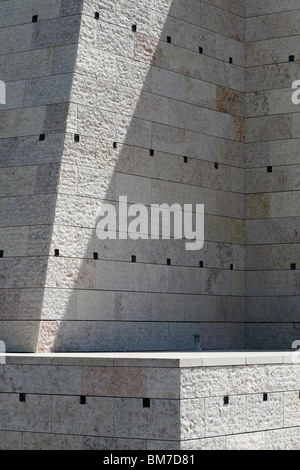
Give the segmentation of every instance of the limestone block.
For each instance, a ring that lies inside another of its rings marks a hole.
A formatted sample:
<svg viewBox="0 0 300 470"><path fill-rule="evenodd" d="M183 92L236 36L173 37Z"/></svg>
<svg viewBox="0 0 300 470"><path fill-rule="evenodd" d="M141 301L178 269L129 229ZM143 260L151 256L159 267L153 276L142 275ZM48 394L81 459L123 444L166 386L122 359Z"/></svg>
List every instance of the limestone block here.
<svg viewBox="0 0 300 470"><path fill-rule="evenodd" d="M146 372L147 380L147 397L151 398L172 399L179 399L180 391L180 373L178 369L174 368L147 368Z"/></svg>
<svg viewBox="0 0 300 470"><path fill-rule="evenodd" d="M259 219L261 218L265 219L270 217L270 194L252 194L247 196L246 197L246 211L248 219Z"/></svg>
<svg viewBox="0 0 300 470"><path fill-rule="evenodd" d="M116 292L115 295L115 301L112 305L114 308L114 316L116 320L126 321L150 321L154 315L151 315L151 293L123 292Z"/></svg>
<svg viewBox="0 0 300 470"><path fill-rule="evenodd" d="M185 100L185 77L179 74L160 68L154 67L152 70L152 92L161 96L162 96L183 101Z"/></svg>
<svg viewBox="0 0 300 470"><path fill-rule="evenodd" d="M91 289L95 288L95 260L86 260L66 258L57 258L51 257L48 262L48 266L46 283L46 287L73 288L80 288Z"/></svg>
<svg viewBox="0 0 300 470"><path fill-rule="evenodd" d="M296 157L295 153L299 147L299 143L298 139L293 139L291 140L287 140L270 142L271 156L270 163L276 165L280 165L284 162L285 165L292 164L297 164L298 161Z"/></svg>
<svg viewBox="0 0 300 470"><path fill-rule="evenodd" d="M287 139L292 137L292 128L294 125L294 119L292 123L292 116L288 114L287 115L271 116L261 117L248 119L246 123L246 130L247 142L274 140ZM298 115L297 114L293 114L293 118Z"/></svg>
<svg viewBox="0 0 300 470"><path fill-rule="evenodd" d="M289 350L293 341L293 324L291 323L282 324L280 323L275 324L261 323L247 323L246 326L246 340L247 348L256 349L271 349L275 350L277 349L282 350L287 349Z"/></svg>
<svg viewBox="0 0 300 470"><path fill-rule="evenodd" d="M245 349L245 328L244 321L240 323L205 323L202 327L203 349Z"/></svg>
<svg viewBox="0 0 300 470"><path fill-rule="evenodd" d="M247 168L251 168L257 166L269 166L270 162L270 145L274 143L276 145L280 145L280 142L261 142L257 143L253 142L255 143L250 143L245 145L245 152L246 162Z"/></svg>
<svg viewBox="0 0 300 470"><path fill-rule="evenodd" d="M2 138L10 137L31 135L40 134L43 132L46 108L42 106L41 107L37 107L7 110L1 111L0 116L0 125L1 129L0 136Z"/></svg>
<svg viewBox="0 0 300 470"><path fill-rule="evenodd" d="M300 369L299 364L287 364L281 365L267 366L268 382L268 390L273 392L277 391L281 391L286 392L294 390L298 390L299 382L300 382L298 374Z"/></svg>
<svg viewBox="0 0 300 470"><path fill-rule="evenodd" d="M251 220L247 221L247 242L250 244L282 243L293 243L297 242L297 230L298 222L297 218L289 218L283 219L279 218L277 219Z"/></svg>
<svg viewBox="0 0 300 470"><path fill-rule="evenodd" d="M23 51L26 51L30 49L31 40L33 32L33 24L22 24L24 25L15 26L8 28L1 28L0 33L0 54L6 54Z"/></svg>
<svg viewBox="0 0 300 470"><path fill-rule="evenodd" d="M112 52L129 58L133 58L134 54L134 50L135 34L131 29L125 29L124 27L120 27L114 24L106 24L105 28L96 28L96 41L95 46L102 51L108 52ZM140 31L140 23L138 26Z"/></svg>
<svg viewBox="0 0 300 470"><path fill-rule="evenodd" d="M100 199L115 199L116 195L116 191L115 187L116 183L116 177L112 171L107 171L90 168L81 167L77 169L78 173L77 179L78 177L77 195L85 197L96 197ZM69 179L66 176L65 180Z"/></svg>
<svg viewBox="0 0 300 470"><path fill-rule="evenodd" d="M190 103L200 106L215 109L216 105L216 96L217 86L211 83L196 79L186 76L186 100ZM181 78L181 75L177 74L175 75Z"/></svg>
<svg viewBox="0 0 300 470"><path fill-rule="evenodd" d="M187 351L191 351L195 350L195 340L194 336L201 335L202 329L201 325L198 323L183 323L173 322L169 324L169 345L168 349L170 350Z"/></svg>
<svg viewBox="0 0 300 470"><path fill-rule="evenodd" d="M49 432L51 429L51 397L43 395L27 395L25 403L19 401L19 394L11 394L3 393L0 397L0 402L1 414L0 421L2 430L6 429L10 430L21 431L44 432Z"/></svg>
<svg viewBox="0 0 300 470"><path fill-rule="evenodd" d="M155 265L147 264L142 265L138 264L134 264L134 291L153 292L168 292L168 266Z"/></svg>
<svg viewBox="0 0 300 470"><path fill-rule="evenodd" d="M299 428L289 428L285 429L282 429L265 432L265 448L272 450L288 450L299 449Z"/></svg>
<svg viewBox="0 0 300 470"><path fill-rule="evenodd" d="M13 393L22 391L22 366L17 365L0 364L0 377L1 377L0 381L1 385L0 384L1 393L5 392L9 393Z"/></svg>
<svg viewBox="0 0 300 470"><path fill-rule="evenodd" d="M160 294L152 293L152 306L151 321L158 321L162 320L170 322L181 321L185 321L186 317L186 300L185 295L175 294Z"/></svg>
<svg viewBox="0 0 300 470"><path fill-rule="evenodd" d="M121 322L117 325L122 336L123 336L122 341L121 349L127 351L127 345L132 341L134 351L148 350L149 351L160 351L165 349L168 344L167 349L171 349L169 338L169 324L165 322L137 322L134 328L134 330L131 322Z"/></svg>
<svg viewBox="0 0 300 470"><path fill-rule="evenodd" d="M1 2L0 7L0 16L1 18L0 23L0 27L6 27L10 26L11 22L12 14L12 7L11 2L7 1L4 2Z"/></svg>
<svg viewBox="0 0 300 470"><path fill-rule="evenodd" d="M186 299L186 317L187 321L191 321L195 322L199 321L213 321L218 319L219 315L218 310L216 306L216 297L209 295L210 296L200 295L189 295Z"/></svg>
<svg viewBox="0 0 300 470"><path fill-rule="evenodd" d="M230 396L230 400L229 405L224 405L223 401L223 397L209 398L205 398L205 432L207 437L213 436L233 434L238 433L242 433L249 429L246 413L246 396Z"/></svg>
<svg viewBox="0 0 300 470"><path fill-rule="evenodd" d="M181 443L181 450L225 450L225 436L223 437L207 438L191 440L183 441Z"/></svg>
<svg viewBox="0 0 300 470"><path fill-rule="evenodd" d="M115 312L115 292L91 291L81 290L77 292L76 317L79 320L114 320Z"/></svg>
<svg viewBox="0 0 300 470"><path fill-rule="evenodd" d="M270 305L271 317L273 321L278 321L279 323L283 319L288 322L297 322L299 317L298 318L299 304L299 296L295 295L291 297L272 297L270 300Z"/></svg>
<svg viewBox="0 0 300 470"><path fill-rule="evenodd" d="M22 258L14 257L16 258L5 259L1 262L0 271L1 287L8 288L15 288L38 287L42 288L46 272L46 260L39 258Z"/></svg>
<svg viewBox="0 0 300 470"><path fill-rule="evenodd" d="M250 2L246 2L245 7L245 16L248 17L261 15L269 13L270 4L268 1L262 3L258 0L253 0Z"/></svg>
<svg viewBox="0 0 300 470"><path fill-rule="evenodd" d="M23 450L22 434L21 432L5 431L0 431L0 449L3 450Z"/></svg>
<svg viewBox="0 0 300 470"><path fill-rule="evenodd" d="M129 263L109 261L98 261L96 264L96 289L115 290L133 290L134 282L134 273L133 264Z"/></svg>
<svg viewBox="0 0 300 470"><path fill-rule="evenodd" d="M296 392L286 392L283 394L284 404L284 426L287 427L292 427L299 426L300 418L299 391L294 391Z"/></svg>
<svg viewBox="0 0 300 470"><path fill-rule="evenodd" d="M263 401L263 394L253 394L247 396L247 430L258 431L284 427L283 426L283 393L269 393L267 401Z"/></svg>
<svg viewBox="0 0 300 470"><path fill-rule="evenodd" d="M189 439L195 439L200 438L205 436L205 399L183 399L180 403L180 435L182 440Z"/></svg>
<svg viewBox="0 0 300 470"><path fill-rule="evenodd" d="M52 396L52 431L56 433L80 435L88 435L95 436L100 435L113 436L113 398L91 397L87 397L86 404L81 406L79 396Z"/></svg>
<svg viewBox="0 0 300 470"><path fill-rule="evenodd" d="M230 291L230 273L223 270L208 269L203 270L203 274L202 293L204 294L217 295L215 294L222 295L229 295Z"/></svg>
<svg viewBox="0 0 300 470"><path fill-rule="evenodd" d="M289 12L283 12L276 14L272 15L268 15L258 16L246 19L245 28L245 34L246 42L251 41L256 41L264 39L270 39L282 36L291 36L295 35L299 33L299 29L297 26L297 14L291 11Z"/></svg>
<svg viewBox="0 0 300 470"><path fill-rule="evenodd" d="M58 434L36 433L29 433L25 432L23 435L23 449L33 451L37 450L50 451L54 450L59 451L70 450L74 450L78 451L83 449L83 436L77 436Z"/></svg>
<svg viewBox="0 0 300 470"><path fill-rule="evenodd" d="M256 92L266 90L270 90L282 88L291 88L292 78L291 70L289 64L283 63L285 64L253 67L247 68L247 73L245 78L245 82L246 92Z"/></svg>
<svg viewBox="0 0 300 470"><path fill-rule="evenodd" d="M20 318L25 319L57 320L65 319L66 320L75 318L75 304L76 300L75 295L72 291L64 290L57 291L56 289L24 289L21 293L21 299L19 313Z"/></svg>
<svg viewBox="0 0 300 470"><path fill-rule="evenodd" d="M152 87L151 82L151 68L149 71L149 67L148 63L138 62L132 59L120 56L119 56L114 64L113 73L108 70L110 73L109 77L115 77L115 82L123 86L127 86L139 90L147 91L151 91ZM102 54L103 58L107 55ZM110 53L109 57L113 57ZM138 42L138 35L136 40ZM99 60L97 56L97 61Z"/></svg>
<svg viewBox="0 0 300 470"><path fill-rule="evenodd" d="M265 296L270 295L291 295L293 292L293 276L291 272L283 271L271 271L258 271L248 272L246 277L247 281L248 295L261 295Z"/></svg>
<svg viewBox="0 0 300 470"><path fill-rule="evenodd" d="M220 215L235 218L239 218L241 219L245 217L245 203L243 195L241 194L226 192L217 192L217 211Z"/></svg>
<svg viewBox="0 0 300 470"><path fill-rule="evenodd" d="M12 166L12 165L14 161L17 143L17 139L1 139L0 156L0 167L3 168L8 166Z"/></svg>
<svg viewBox="0 0 300 470"><path fill-rule="evenodd" d="M70 44L72 45L61 46L55 47L54 52L52 70L52 74L61 74L70 72L74 72L75 67L76 63L77 53L77 44Z"/></svg>
<svg viewBox="0 0 300 470"><path fill-rule="evenodd" d="M18 108L22 107L23 103L23 99L25 87L25 81L21 80L22 81L16 81L6 82L6 103L5 105L1 105L1 110Z"/></svg>
<svg viewBox="0 0 300 470"><path fill-rule="evenodd" d="M45 47L50 47L69 44L77 42L79 37L80 17L77 15L66 17L51 19L42 22L38 22L33 25L30 25L31 29L33 26L32 37L32 43L31 41L32 48L37 49Z"/></svg>
<svg viewBox="0 0 300 470"><path fill-rule="evenodd" d="M186 202L186 190L185 186L179 183L175 183L158 180L152 180L151 203L154 204L168 204L170 207L174 204L178 204L183 207Z"/></svg>
<svg viewBox="0 0 300 470"><path fill-rule="evenodd" d="M8 196L12 195L15 196L22 195L33 194L33 187L35 183L37 168L34 166L28 166L26 167L12 167L2 170L0 179L1 185L1 196Z"/></svg>
<svg viewBox="0 0 300 470"><path fill-rule="evenodd" d="M147 440L147 450L159 450L163 451L172 450L178 450L180 449L180 445L179 441L167 441L151 440Z"/></svg>
<svg viewBox="0 0 300 470"><path fill-rule="evenodd" d="M46 163L54 163L60 161L63 149L64 138L64 134L54 133L56 134L47 134L44 141L39 141L39 136L30 136L16 139L15 161L14 161L16 165L34 165ZM12 141L12 145L14 145Z"/></svg>
<svg viewBox="0 0 300 470"><path fill-rule="evenodd" d="M5 257L24 256L26 252L26 249L28 237L28 231L29 231L28 227L10 227L4 228L0 228L1 246L4 251Z"/></svg>
<svg viewBox="0 0 300 470"><path fill-rule="evenodd" d="M226 450L232 450L230 451L237 450L241 451L244 450L255 450L257 451L262 450L262 451L266 449L265 434L264 432L254 432L256 433L251 433L235 435L231 436L226 436Z"/></svg>
<svg viewBox="0 0 300 470"><path fill-rule="evenodd" d="M147 392L146 388L147 382L147 372L144 368L138 367L133 368L127 367L115 367L111 368L107 367L83 367L83 394L90 395L116 397L129 397L142 398L147 396Z"/></svg>
<svg viewBox="0 0 300 470"><path fill-rule="evenodd" d="M61 0L51 0L47 3L47 7L46 9L43 0L17 0L14 6L12 20L12 24L17 24L30 23L32 18L32 13L33 13L39 16L39 20L44 20L52 18L59 16L60 10L60 6Z"/></svg>
<svg viewBox="0 0 300 470"><path fill-rule="evenodd" d="M263 116L261 115L275 114L270 112L270 96L273 90L268 91L257 91L245 94L245 102L246 116L248 117Z"/></svg>
<svg viewBox="0 0 300 470"><path fill-rule="evenodd" d="M21 291L16 289L1 289L1 297L3 301L0 306L0 316L1 320L16 320L18 317L19 308Z"/></svg>
<svg viewBox="0 0 300 470"><path fill-rule="evenodd" d="M138 439L128 439L99 437L83 436L83 450L90 450L94 451L103 450L146 450L146 440Z"/></svg>
<svg viewBox="0 0 300 470"><path fill-rule="evenodd" d="M143 408L143 404L142 399L124 398L114 398L114 435L117 437L126 437L144 439L159 439L163 433L165 440L178 440L179 436L179 404L178 400L161 400L151 399L150 408Z"/></svg>
<svg viewBox="0 0 300 470"><path fill-rule="evenodd" d="M246 251L247 269L252 270L267 270L271 268L271 247L268 245L254 245L252 246L247 246Z"/></svg>
<svg viewBox="0 0 300 470"><path fill-rule="evenodd" d="M148 178L144 178L136 176L118 173L116 175L116 194L117 198L121 196L127 196L128 200L128 203L134 203L138 204L151 205L151 180Z"/></svg>
<svg viewBox="0 0 300 470"><path fill-rule="evenodd" d="M243 220L235 219L230 219L221 217L217 217L206 215L205 222L205 240L210 241L220 242L227 243L233 243L242 244L245 236L245 223ZM216 223L216 219L219 221Z"/></svg>
<svg viewBox="0 0 300 470"><path fill-rule="evenodd" d="M81 367L71 366L67 367L53 366L47 366L46 365L40 366L23 365L23 391L26 393L51 394L62 395L78 395L82 394L82 371Z"/></svg>
<svg viewBox="0 0 300 470"><path fill-rule="evenodd" d="M115 115L110 112L105 112L98 108L92 108L85 106L80 105L78 108L78 129L79 133L87 135L92 134L99 134L99 136L109 139L113 142L115 139Z"/></svg>
<svg viewBox="0 0 300 470"><path fill-rule="evenodd" d="M202 287L202 272L199 268L189 267L182 267L170 266L168 271L169 287L169 292L178 293L182 293L197 294L201 293Z"/></svg>
<svg viewBox="0 0 300 470"><path fill-rule="evenodd" d="M26 106L33 106L45 104L51 104L65 102L69 101L72 81L72 75L68 74L61 75L56 75L51 77L35 78L28 79L25 86L23 104Z"/></svg>
<svg viewBox="0 0 300 470"><path fill-rule="evenodd" d="M37 169L35 184L35 191L34 189L35 194L53 193L57 191L59 181L60 167L58 164L49 164L45 165L39 165Z"/></svg>
<svg viewBox="0 0 300 470"><path fill-rule="evenodd" d="M249 42L245 44L245 63L246 67L260 66L268 64L269 60L268 61L269 57L268 44L272 42L265 41Z"/></svg>

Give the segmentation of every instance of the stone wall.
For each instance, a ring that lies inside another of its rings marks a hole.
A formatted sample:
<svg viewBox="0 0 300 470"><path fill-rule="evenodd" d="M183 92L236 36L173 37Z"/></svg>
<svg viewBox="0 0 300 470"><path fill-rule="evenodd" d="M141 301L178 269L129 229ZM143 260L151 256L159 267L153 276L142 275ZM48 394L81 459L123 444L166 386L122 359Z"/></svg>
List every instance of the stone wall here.
<svg viewBox="0 0 300 470"><path fill-rule="evenodd" d="M298 2L288 1L284 2L270 1L258 2L248 1L244 3L246 8L245 33L245 47L246 67L245 71L246 135L246 194L247 220L246 231L247 251L246 274L247 281L246 334L246 345L250 348L290 348L294 339L299 339L299 220L299 183L298 179L299 167L299 107L292 104L292 83L300 77L298 40L300 32L299 25L300 12Z"/></svg>
<svg viewBox="0 0 300 470"><path fill-rule="evenodd" d="M242 1L210 2L176 0L130 1L19 1L2 1L1 55L2 75L8 86L8 109L1 112L2 172L6 189L1 199L2 247L4 254L1 264L4 305L1 314L1 335L10 351L84 350L193 349L195 335L201 334L203 348L243 348L245 344L245 300L244 95L244 21ZM200 252L186 252L185 241L122 241L103 243L96 238L97 213L103 200L118 201L119 195L128 195L128 201L149 205L154 203L205 204L205 248ZM39 141L40 133L45 133L45 141Z"/></svg>
<svg viewBox="0 0 300 470"><path fill-rule="evenodd" d="M292 355L252 354L198 354L193 357L177 354L164 355L146 353L127 355L58 355L49 356L28 355L10 356L6 358L7 363L0 366L0 449L17 450L178 450L299 450L300 414L299 387L299 365L291 362ZM223 403L228 396L228 404Z"/></svg>

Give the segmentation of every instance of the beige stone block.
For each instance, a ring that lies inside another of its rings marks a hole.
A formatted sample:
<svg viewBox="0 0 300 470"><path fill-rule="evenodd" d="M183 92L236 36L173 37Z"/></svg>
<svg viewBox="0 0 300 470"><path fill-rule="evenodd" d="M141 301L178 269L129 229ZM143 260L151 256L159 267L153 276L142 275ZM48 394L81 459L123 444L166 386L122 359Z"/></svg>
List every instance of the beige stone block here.
<svg viewBox="0 0 300 470"><path fill-rule="evenodd" d="M9 430L21 431L44 432L49 432L51 427L51 397L43 395L26 395L26 402L19 402L19 394L9 394L3 393L0 397L1 416L0 420L2 431L6 428Z"/></svg>
<svg viewBox="0 0 300 470"><path fill-rule="evenodd" d="M76 436L60 434L38 433L23 433L23 445L24 450L35 451L64 451L69 450L78 451L83 450L83 436Z"/></svg>
<svg viewBox="0 0 300 470"><path fill-rule="evenodd" d="M151 368L146 369L147 383L147 394L146 396L150 398L179 399L180 393L180 371L176 368Z"/></svg>
<svg viewBox="0 0 300 470"><path fill-rule="evenodd" d="M183 399L180 403L180 434L182 440L189 439L193 439L200 438L205 436L205 399Z"/></svg>
<svg viewBox="0 0 300 470"><path fill-rule="evenodd" d="M205 398L205 432L207 437L211 436L226 435L237 433L242 433L249 429L247 422L246 409L246 396L230 396L229 405L224 405L223 401L223 397L209 398Z"/></svg>
<svg viewBox="0 0 300 470"><path fill-rule="evenodd" d="M9 451L16 450L23 450L22 432L6 431L0 431L0 450L5 450Z"/></svg>
<svg viewBox="0 0 300 470"><path fill-rule="evenodd" d="M115 292L91 291L82 290L77 292L76 318L79 320L113 320L115 313Z"/></svg>
<svg viewBox="0 0 300 470"><path fill-rule="evenodd" d="M96 264L96 289L115 290L133 290L133 275L134 271L133 264L129 263L108 261L98 261Z"/></svg>
<svg viewBox="0 0 300 470"><path fill-rule="evenodd" d="M77 195L85 197L96 197L100 199L114 199L116 192L115 185L116 187L116 176L110 171L105 171L92 168L86 168L82 167L77 170L78 172L78 178ZM67 173L66 177L69 175Z"/></svg>
<svg viewBox="0 0 300 470"><path fill-rule="evenodd" d="M183 441L181 443L181 450L213 450L211 451L218 450L225 450L225 437L216 437L214 438L207 438L191 440Z"/></svg>
<svg viewBox="0 0 300 470"><path fill-rule="evenodd" d="M145 450L147 441L139 439L113 438L99 437L83 436L83 449L86 450L98 451L109 450L121 450L125 451L132 450Z"/></svg>
<svg viewBox="0 0 300 470"><path fill-rule="evenodd" d="M265 65L268 64L268 42L266 41L262 41L258 42L250 42L245 44L245 59L246 67L259 66Z"/></svg>
<svg viewBox="0 0 300 470"><path fill-rule="evenodd" d="M170 266L168 271L169 287L169 292L178 293L182 293L197 294L201 293L202 287L202 271L198 268L182 267Z"/></svg>
<svg viewBox="0 0 300 470"><path fill-rule="evenodd" d="M248 430L258 431L271 429L283 427L283 393L269 393L267 401L263 401L263 394L256 394L247 396L247 422Z"/></svg>
<svg viewBox="0 0 300 470"><path fill-rule="evenodd" d="M147 374L145 368L137 367L132 368L128 367L103 367L83 367L83 393L90 396L91 395L115 397L140 397L142 398L147 396Z"/></svg>
<svg viewBox="0 0 300 470"><path fill-rule="evenodd" d="M49 259L46 283L46 287L73 288L79 288L91 289L95 288L95 261L91 260L85 260L66 258L53 258L55 257Z"/></svg>
<svg viewBox="0 0 300 470"><path fill-rule="evenodd" d="M115 301L113 305L115 312L115 319L123 321L148 321L152 318L151 311L151 293L123 292L116 292L115 295Z"/></svg>
<svg viewBox="0 0 300 470"><path fill-rule="evenodd" d="M75 367L45 366L47 365L37 366L23 365L23 391L26 393L49 394L64 395L78 395L82 394L82 372L81 367Z"/></svg>
<svg viewBox="0 0 300 470"><path fill-rule="evenodd" d="M300 418L300 412L299 393L298 391L292 392L286 392L283 394L284 408L284 427L294 427L299 426Z"/></svg>
<svg viewBox="0 0 300 470"><path fill-rule="evenodd" d="M299 448L299 428L289 428L285 429L281 429L265 432L265 448L268 450L293 450Z"/></svg>
<svg viewBox="0 0 300 470"><path fill-rule="evenodd" d="M236 450L242 451L243 450L249 450L247 451L253 450L257 451L261 450L262 451L266 450L265 433L263 432L258 432L254 433L250 433L230 436L226 436L226 449L231 451Z"/></svg>
<svg viewBox="0 0 300 470"><path fill-rule="evenodd" d="M10 227L4 228L0 228L1 246L5 257L18 256L24 256L26 252L27 241L28 237L28 231L29 231L28 227Z"/></svg>
<svg viewBox="0 0 300 470"><path fill-rule="evenodd" d="M31 40L33 31L33 24L24 24L24 25L9 27L11 28L4 28L0 30L0 54L7 54L16 52L25 51L30 49Z"/></svg>
<svg viewBox="0 0 300 470"><path fill-rule="evenodd" d="M1 129L0 136L1 138L39 134L43 133L45 114L46 110L45 107L36 107L32 108L25 108L19 109L5 110L0 113L0 125Z"/></svg>
<svg viewBox="0 0 300 470"><path fill-rule="evenodd" d="M77 42L79 37L80 17L75 15L70 15L72 16L50 19L29 26L33 27L32 38L32 47L35 49L46 47L50 47L69 44Z"/></svg>
<svg viewBox="0 0 300 470"><path fill-rule="evenodd" d="M168 292L168 266L146 264L142 265L136 264L134 266L134 291L155 292Z"/></svg>
<svg viewBox="0 0 300 470"><path fill-rule="evenodd" d="M96 435L113 436L113 399L100 397L87 397L86 401L86 405L80 405L80 396L52 396L52 430L56 435L57 433L64 434L85 435L98 436Z"/></svg>
<svg viewBox="0 0 300 470"><path fill-rule="evenodd" d="M117 173L116 176L116 195L118 199L121 196L127 196L128 200L128 203L134 203L138 204L151 205L151 180L148 178L144 178L132 175Z"/></svg>
<svg viewBox="0 0 300 470"><path fill-rule="evenodd" d="M54 51L50 47L45 49L35 50L30 51L11 54L7 56L5 67L5 72L3 78L5 81L12 80L17 80L43 76L49 75L51 72L53 59L53 55Z"/></svg>
<svg viewBox="0 0 300 470"><path fill-rule="evenodd" d="M170 322L181 321L185 321L186 317L186 296L178 294L158 294L152 293L152 308L151 321L160 321L162 320Z"/></svg>

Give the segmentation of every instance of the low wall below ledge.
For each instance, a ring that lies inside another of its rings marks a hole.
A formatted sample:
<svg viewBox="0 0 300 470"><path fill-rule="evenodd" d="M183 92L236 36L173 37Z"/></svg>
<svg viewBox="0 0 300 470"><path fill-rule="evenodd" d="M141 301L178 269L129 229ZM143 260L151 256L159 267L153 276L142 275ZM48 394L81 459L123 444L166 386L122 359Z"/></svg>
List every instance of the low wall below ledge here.
<svg viewBox="0 0 300 470"><path fill-rule="evenodd" d="M9 354L0 356L0 361L6 363L0 365L0 450L82 450L164 450L191 449L195 450L214 449L219 450L300 449L300 364L294 363L295 353L287 352L240 352L164 353L132 353L64 354L41 355L31 354Z"/></svg>

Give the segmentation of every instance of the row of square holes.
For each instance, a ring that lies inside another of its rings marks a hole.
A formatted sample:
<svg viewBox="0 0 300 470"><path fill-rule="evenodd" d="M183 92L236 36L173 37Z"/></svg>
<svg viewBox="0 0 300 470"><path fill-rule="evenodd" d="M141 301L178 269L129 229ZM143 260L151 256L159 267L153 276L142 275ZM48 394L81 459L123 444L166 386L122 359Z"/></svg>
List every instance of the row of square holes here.
<svg viewBox="0 0 300 470"><path fill-rule="evenodd" d="M297 267L296 263L291 263L290 265L290 269L292 270L296 270L298 268ZM54 255L55 257L59 257L60 255L59 249L55 249L54 251ZM94 252L93 254L93 258L94 260L98 260L99 258L98 252ZM132 255L131 259L132 263L136 263L137 261L137 259L135 255ZM0 250L0 258L3 258L4 256L4 250ZM202 268L204 268L204 262L202 261L199 262L199 267ZM171 265L171 259L169 258L167 258L167 265ZM230 270L234 270L234 265L232 264L230 264Z"/></svg>
<svg viewBox="0 0 300 470"><path fill-rule="evenodd" d="M32 18L32 22L35 23L38 21L38 15L33 15ZM294 62L295 58L295 56L294 55L290 55L289 58L289 62ZM100 15L99 12L95 12L95 19L99 20L100 19ZM133 32L137 32L137 25L133 24L135 25L132 25L132 30ZM167 36L167 42L170 43L172 42L172 38L169 36ZM203 54L203 47L199 47L199 53L202 54ZM229 63L232 64L233 64L233 58L231 57L229 57Z"/></svg>
<svg viewBox="0 0 300 470"><path fill-rule="evenodd" d="M144 408L150 408L151 406L151 401L149 398L145 398L141 400ZM80 395L79 401L80 405L84 405L87 403L85 394L84 396L83 394L81 397ZM230 403L230 401L229 396L224 396L223 401L224 406L228 406ZM19 401L22 402L26 402L26 394L24 393L20 393L19 396ZM268 393L263 393L263 401L266 402L268 401ZM299 393L299 399L300 397L300 391Z"/></svg>

